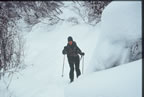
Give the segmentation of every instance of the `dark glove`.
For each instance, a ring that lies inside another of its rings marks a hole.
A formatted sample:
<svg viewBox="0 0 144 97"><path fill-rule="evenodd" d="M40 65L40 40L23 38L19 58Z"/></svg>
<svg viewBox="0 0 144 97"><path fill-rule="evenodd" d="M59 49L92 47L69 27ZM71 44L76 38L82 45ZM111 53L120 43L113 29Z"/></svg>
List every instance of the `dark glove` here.
<svg viewBox="0 0 144 97"><path fill-rule="evenodd" d="M83 56L86 54L83 52L80 54Z"/></svg>
<svg viewBox="0 0 144 97"><path fill-rule="evenodd" d="M64 49L62 52L63 54L67 54L66 48L67 49L65 46Z"/></svg>
<svg viewBox="0 0 144 97"><path fill-rule="evenodd" d="M65 51L63 51L64 56L66 54L68 53Z"/></svg>

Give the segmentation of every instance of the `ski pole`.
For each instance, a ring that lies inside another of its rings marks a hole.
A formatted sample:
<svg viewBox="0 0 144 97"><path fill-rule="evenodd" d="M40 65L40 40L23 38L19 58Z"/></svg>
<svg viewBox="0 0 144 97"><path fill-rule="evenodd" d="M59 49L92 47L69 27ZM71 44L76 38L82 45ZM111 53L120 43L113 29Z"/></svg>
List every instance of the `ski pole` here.
<svg viewBox="0 0 144 97"><path fill-rule="evenodd" d="M80 60L80 62L83 56L82 54Z"/></svg>
<svg viewBox="0 0 144 97"><path fill-rule="evenodd" d="M84 57L83 55L82 66L82 75L84 71Z"/></svg>
<svg viewBox="0 0 144 97"><path fill-rule="evenodd" d="M65 56L64 54L63 62L62 73L62 78L64 75L64 66L65 60Z"/></svg>

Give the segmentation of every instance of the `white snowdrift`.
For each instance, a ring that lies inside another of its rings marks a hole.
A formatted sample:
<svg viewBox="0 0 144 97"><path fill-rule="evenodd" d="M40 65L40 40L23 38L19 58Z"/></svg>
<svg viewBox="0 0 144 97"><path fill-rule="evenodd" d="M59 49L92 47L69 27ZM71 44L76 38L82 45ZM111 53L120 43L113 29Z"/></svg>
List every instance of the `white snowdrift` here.
<svg viewBox="0 0 144 97"><path fill-rule="evenodd" d="M95 51L92 57L92 59L88 68L87 69L88 72L92 72L94 71L101 70L105 69L122 64L128 63L130 58L129 54L130 50L128 46L129 46L129 44L141 38L142 38L141 32L142 26L141 20L142 16L141 9L141 2L139 1L113 1L105 8L102 14L101 29L97 37L99 37L97 41L97 43L95 47Z"/></svg>
<svg viewBox="0 0 144 97"><path fill-rule="evenodd" d="M137 61L123 65L113 68L97 72L96 72L92 74L87 76L83 76L81 77L69 86L68 85L66 89L65 87L65 97L142 97L142 60L139 60Z"/></svg>
<svg viewBox="0 0 144 97"><path fill-rule="evenodd" d="M103 37L107 39L111 39L111 41L127 41L134 40L138 38L141 38L141 30L142 24L141 26L142 20L142 14L141 5L141 1L114 1L108 5L104 10L102 14L102 23L101 21L102 27L102 32L101 32Z"/></svg>

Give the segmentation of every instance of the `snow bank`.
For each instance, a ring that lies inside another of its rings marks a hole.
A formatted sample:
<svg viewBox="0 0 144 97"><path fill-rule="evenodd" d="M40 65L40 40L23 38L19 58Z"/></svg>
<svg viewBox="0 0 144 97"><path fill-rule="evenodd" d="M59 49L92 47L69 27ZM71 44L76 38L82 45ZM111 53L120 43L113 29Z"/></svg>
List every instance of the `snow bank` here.
<svg viewBox="0 0 144 97"><path fill-rule="evenodd" d="M124 41L133 40L141 37L141 29L142 25L141 24L142 18L141 1L133 1L135 2L129 1L115 1L108 5L103 12L102 17L102 35L104 38L111 39L111 41L117 40L120 41Z"/></svg>
<svg viewBox="0 0 144 97"><path fill-rule="evenodd" d="M137 61L123 65L113 68L97 72L94 73L90 75L82 76L77 80L76 81L65 88L65 97L142 97L142 60L139 60Z"/></svg>
<svg viewBox="0 0 144 97"><path fill-rule="evenodd" d="M138 39L142 38L141 31L142 27L141 22L141 2L139 1L114 1L108 5L104 10L102 14L101 29L101 31L97 37L99 37L99 38L96 45L94 54L93 54L91 62L88 64L90 64L88 70L87 68L87 72L89 72L106 69L111 67L115 66L129 62L130 57L129 59L130 48L127 46L131 43L138 40Z"/></svg>

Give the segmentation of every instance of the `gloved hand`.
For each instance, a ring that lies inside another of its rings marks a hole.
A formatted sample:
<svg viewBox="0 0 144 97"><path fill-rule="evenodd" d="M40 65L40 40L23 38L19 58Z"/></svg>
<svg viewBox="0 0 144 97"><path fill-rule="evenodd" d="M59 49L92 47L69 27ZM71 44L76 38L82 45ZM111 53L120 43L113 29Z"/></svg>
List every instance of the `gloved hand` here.
<svg viewBox="0 0 144 97"><path fill-rule="evenodd" d="M67 48L65 46L64 49L62 52L64 55L67 54L67 50L66 52Z"/></svg>
<svg viewBox="0 0 144 97"><path fill-rule="evenodd" d="M80 54L83 56L86 54L83 52Z"/></svg>
<svg viewBox="0 0 144 97"><path fill-rule="evenodd" d="M66 54L68 53L65 51L63 51L64 56Z"/></svg>

